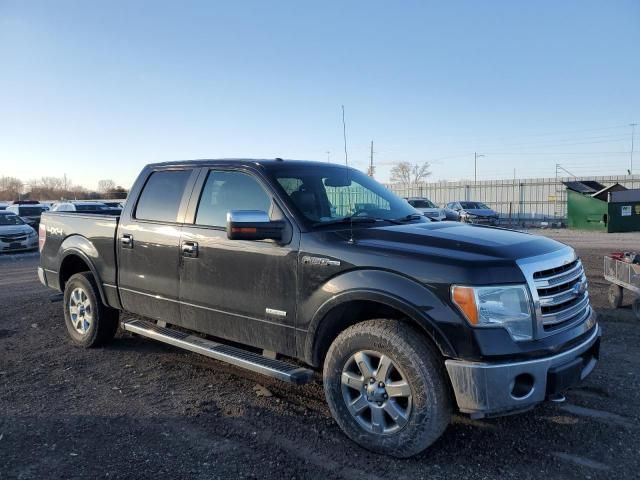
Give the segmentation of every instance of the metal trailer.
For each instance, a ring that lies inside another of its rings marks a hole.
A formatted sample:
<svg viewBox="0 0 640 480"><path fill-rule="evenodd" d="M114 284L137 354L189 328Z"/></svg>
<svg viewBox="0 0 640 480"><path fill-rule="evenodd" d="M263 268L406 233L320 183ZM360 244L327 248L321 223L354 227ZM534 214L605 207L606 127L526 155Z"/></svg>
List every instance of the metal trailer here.
<svg viewBox="0 0 640 480"><path fill-rule="evenodd" d="M612 308L618 308L622 305L624 289L631 291L636 295L632 305L633 312L639 320L640 318L640 264L629 263L610 256L604 256L604 278L611 283L608 293L608 299L609 303Z"/></svg>

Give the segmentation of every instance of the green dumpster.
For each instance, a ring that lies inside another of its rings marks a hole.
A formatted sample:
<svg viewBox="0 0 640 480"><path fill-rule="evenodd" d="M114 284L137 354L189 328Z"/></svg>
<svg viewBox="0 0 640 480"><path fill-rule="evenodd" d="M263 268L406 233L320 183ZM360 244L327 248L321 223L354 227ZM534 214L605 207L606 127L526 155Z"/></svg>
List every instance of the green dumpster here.
<svg viewBox="0 0 640 480"><path fill-rule="evenodd" d="M567 223L569 228L574 229L610 232L623 232L640 231L640 189L629 189L617 183L608 187L593 181L563 182L567 188Z"/></svg>

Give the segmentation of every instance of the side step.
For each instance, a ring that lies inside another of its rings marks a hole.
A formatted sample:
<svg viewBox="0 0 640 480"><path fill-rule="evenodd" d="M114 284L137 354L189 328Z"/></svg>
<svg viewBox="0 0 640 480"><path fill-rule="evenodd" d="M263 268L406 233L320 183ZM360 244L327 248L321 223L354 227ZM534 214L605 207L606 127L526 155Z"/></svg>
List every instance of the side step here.
<svg viewBox="0 0 640 480"><path fill-rule="evenodd" d="M261 355L238 348L209 340L181 331L159 326L152 322L138 319L122 321L122 328L127 331L147 337L197 353L240 367L284 381L300 385L307 383L313 379L313 370L300 367L278 360L267 358Z"/></svg>

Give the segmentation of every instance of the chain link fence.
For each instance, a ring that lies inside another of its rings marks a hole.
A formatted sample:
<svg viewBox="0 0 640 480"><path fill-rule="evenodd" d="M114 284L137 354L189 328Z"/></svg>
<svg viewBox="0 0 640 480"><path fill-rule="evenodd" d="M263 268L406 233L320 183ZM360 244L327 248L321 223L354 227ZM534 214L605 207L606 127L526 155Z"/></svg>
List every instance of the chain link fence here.
<svg viewBox="0 0 640 480"><path fill-rule="evenodd" d="M426 197L443 208L448 203L458 201L481 201L500 214L501 223L518 224L533 224L542 222L557 223L565 223L567 214L567 199L566 188L562 182L569 181L594 180L606 186L618 183L628 188L640 188L640 175L614 176L538 178L495 180L472 182L467 181L455 182L438 182L409 185L393 184L386 184L386 187L402 197Z"/></svg>

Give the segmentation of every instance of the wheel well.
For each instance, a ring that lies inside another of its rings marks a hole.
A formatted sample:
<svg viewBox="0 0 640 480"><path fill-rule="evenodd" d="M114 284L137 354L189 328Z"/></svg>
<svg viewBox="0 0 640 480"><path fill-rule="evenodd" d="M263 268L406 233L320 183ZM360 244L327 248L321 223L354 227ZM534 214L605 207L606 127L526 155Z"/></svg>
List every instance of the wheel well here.
<svg viewBox="0 0 640 480"><path fill-rule="evenodd" d="M312 352L312 365L317 366L322 365L327 352L330 346L338 335L347 328L355 324L368 320L381 318L394 319L411 324L416 323L404 313L395 308L380 302L368 300L355 300L337 306L328 312L322 320L315 334L315 339ZM436 350L440 351L430 337L424 332L425 340L432 343ZM422 328L418 329L423 332Z"/></svg>
<svg viewBox="0 0 640 480"><path fill-rule="evenodd" d="M62 263L60 270L60 289L64 292L65 285L69 278L73 275L77 273L84 272L90 272L91 270L88 264L78 255L70 255L65 257Z"/></svg>

